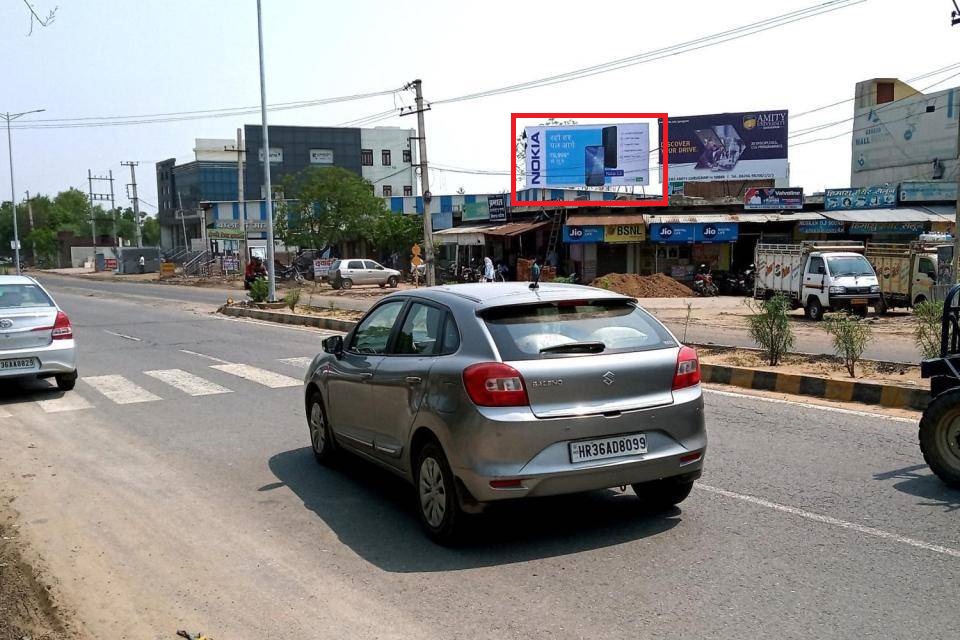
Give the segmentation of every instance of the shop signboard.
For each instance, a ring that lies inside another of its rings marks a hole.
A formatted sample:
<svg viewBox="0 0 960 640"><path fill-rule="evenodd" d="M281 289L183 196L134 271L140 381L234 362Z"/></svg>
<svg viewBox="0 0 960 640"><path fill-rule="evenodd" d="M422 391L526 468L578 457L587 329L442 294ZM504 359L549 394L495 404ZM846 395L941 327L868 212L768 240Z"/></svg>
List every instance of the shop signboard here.
<svg viewBox="0 0 960 640"><path fill-rule="evenodd" d="M798 222L798 229L800 233L809 234L835 234L843 232L843 222L835 220L825 219L819 219L817 220L806 220Z"/></svg>
<svg viewBox="0 0 960 640"><path fill-rule="evenodd" d="M883 208L895 207L897 200L897 187L891 186L870 186L872 187L833 189L826 189L824 193L824 210L845 210Z"/></svg>
<svg viewBox="0 0 960 640"><path fill-rule="evenodd" d="M898 235L919 235L925 231L925 224L921 222L855 222L850 224L849 231L851 235L893 234Z"/></svg>
<svg viewBox="0 0 960 640"><path fill-rule="evenodd" d="M492 222L507 222L506 198L505 194L487 195L487 204L489 219Z"/></svg>
<svg viewBox="0 0 960 640"><path fill-rule="evenodd" d="M719 222L717 223L701 223L696 225L695 242L706 243L718 243L733 242L737 240L738 236L738 224L729 222Z"/></svg>
<svg viewBox="0 0 960 640"><path fill-rule="evenodd" d="M226 272L239 271L239 256L224 256L222 259L222 269Z"/></svg>
<svg viewBox="0 0 960 640"><path fill-rule="evenodd" d="M649 125L645 123L612 123L608 124L524 127L526 145L525 162L526 187L571 187L575 188L650 184L649 168L650 152Z"/></svg>
<svg viewBox="0 0 960 640"><path fill-rule="evenodd" d="M314 259L313 264L314 276L317 278L321 278L326 277L330 267L335 260L334 258L321 258L317 259Z"/></svg>
<svg viewBox="0 0 960 640"><path fill-rule="evenodd" d="M334 164L334 153L332 149L310 149L310 163L315 164L330 165Z"/></svg>
<svg viewBox="0 0 960 640"><path fill-rule="evenodd" d="M716 223L680 223L676 224L654 223L650 225L650 237L654 242L670 244L717 243L735 242L738 237L738 224L733 222L718 222Z"/></svg>
<svg viewBox="0 0 960 640"><path fill-rule="evenodd" d="M596 225L564 225L563 230L564 242L570 244L586 244L603 242L605 229L604 226Z"/></svg>
<svg viewBox="0 0 960 640"><path fill-rule="evenodd" d="M804 201L802 188L748 188L745 193L744 208L748 210L782 210L786 209L799 210L803 208Z"/></svg>
<svg viewBox="0 0 960 640"><path fill-rule="evenodd" d="M609 243L629 243L642 242L646 240L646 228L643 222L615 225L606 225L604 232L604 242Z"/></svg>
<svg viewBox="0 0 960 640"><path fill-rule="evenodd" d="M461 214L461 220L468 221L486 220L489 218L488 201L486 200L478 200L480 201L464 202Z"/></svg>
<svg viewBox="0 0 960 640"><path fill-rule="evenodd" d="M219 228L208 229L206 233L208 240L237 240L242 239L244 234L241 229Z"/></svg>
<svg viewBox="0 0 960 640"><path fill-rule="evenodd" d="M670 178L677 181L720 181L786 178L788 173L788 112L784 110L716 114L669 118L668 160Z"/></svg>
<svg viewBox="0 0 960 640"><path fill-rule="evenodd" d="M900 192L899 201L904 202L944 202L957 201L957 182L929 181L916 181L914 182L904 182L900 184Z"/></svg>

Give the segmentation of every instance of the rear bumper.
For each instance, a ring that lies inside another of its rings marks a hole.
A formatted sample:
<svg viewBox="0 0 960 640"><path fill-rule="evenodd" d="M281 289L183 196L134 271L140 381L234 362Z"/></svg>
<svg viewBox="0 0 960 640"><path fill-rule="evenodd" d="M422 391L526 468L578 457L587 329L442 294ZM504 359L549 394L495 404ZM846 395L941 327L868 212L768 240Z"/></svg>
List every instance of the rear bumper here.
<svg viewBox="0 0 960 640"><path fill-rule="evenodd" d="M53 340L50 345L38 348L0 351L0 360L20 358L34 358L39 362L39 366L30 370L0 370L0 378L50 377L59 374L76 372L77 366L75 340Z"/></svg>
<svg viewBox="0 0 960 640"><path fill-rule="evenodd" d="M454 438L459 441L455 449L472 453L466 460L451 460L453 471L476 502L486 502L517 498L570 494L679 476L700 477L707 443L700 387L677 392L672 405L623 413L616 417L593 416L488 424L482 436L461 433ZM586 462L572 463L568 446L573 441L642 431L647 437L647 453ZM520 487L494 488L490 483L495 480L519 480ZM696 452L701 455L694 460L680 461ZM478 442L477 437L483 437L486 441Z"/></svg>

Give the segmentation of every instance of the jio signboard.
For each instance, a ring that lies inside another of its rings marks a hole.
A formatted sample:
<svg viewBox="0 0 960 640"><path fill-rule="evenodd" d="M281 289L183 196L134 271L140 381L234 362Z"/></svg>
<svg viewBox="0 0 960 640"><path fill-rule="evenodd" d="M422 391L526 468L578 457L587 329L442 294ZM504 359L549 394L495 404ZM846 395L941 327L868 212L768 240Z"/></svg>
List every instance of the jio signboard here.
<svg viewBox="0 0 960 640"><path fill-rule="evenodd" d="M734 242L738 237L738 223L722 222L715 223L684 223L676 224L656 223L650 224L650 237L654 242L669 244L704 244Z"/></svg>
<svg viewBox="0 0 960 640"><path fill-rule="evenodd" d="M598 243L604 241L604 226L596 225L564 225L564 242L571 244L581 244Z"/></svg>

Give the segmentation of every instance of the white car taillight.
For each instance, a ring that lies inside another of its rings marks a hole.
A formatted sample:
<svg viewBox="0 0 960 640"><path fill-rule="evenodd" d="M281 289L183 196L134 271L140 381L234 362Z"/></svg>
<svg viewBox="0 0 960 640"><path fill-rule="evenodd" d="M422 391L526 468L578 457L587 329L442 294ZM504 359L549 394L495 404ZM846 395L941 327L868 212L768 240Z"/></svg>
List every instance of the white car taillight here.
<svg viewBox="0 0 960 640"><path fill-rule="evenodd" d="M701 372L697 353L695 349L687 346L680 346L672 389L677 390L686 388L697 385L701 382Z"/></svg>

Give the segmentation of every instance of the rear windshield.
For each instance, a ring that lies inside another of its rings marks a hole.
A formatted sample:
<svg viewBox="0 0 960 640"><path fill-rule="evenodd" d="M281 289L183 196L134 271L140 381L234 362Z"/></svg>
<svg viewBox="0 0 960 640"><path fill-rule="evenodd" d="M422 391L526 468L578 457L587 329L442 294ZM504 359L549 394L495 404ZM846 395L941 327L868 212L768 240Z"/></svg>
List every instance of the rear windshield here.
<svg viewBox="0 0 960 640"><path fill-rule="evenodd" d="M52 301L46 293L39 287L33 284L7 284L5 285L0 285L0 309L20 308L31 307L50 307L54 306Z"/></svg>
<svg viewBox="0 0 960 640"><path fill-rule="evenodd" d="M631 301L604 300L600 301L570 301L492 308L482 315L503 360L528 360L599 354L645 351L678 346L675 341L661 324Z"/></svg>

